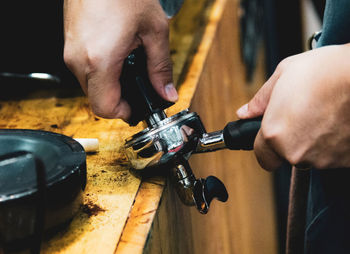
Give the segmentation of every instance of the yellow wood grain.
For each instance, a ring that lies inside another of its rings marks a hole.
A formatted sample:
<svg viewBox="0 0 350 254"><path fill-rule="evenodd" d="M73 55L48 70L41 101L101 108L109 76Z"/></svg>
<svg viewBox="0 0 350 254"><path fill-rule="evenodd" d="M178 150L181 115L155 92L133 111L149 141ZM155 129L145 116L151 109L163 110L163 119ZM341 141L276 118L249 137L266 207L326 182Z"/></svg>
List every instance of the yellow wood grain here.
<svg viewBox="0 0 350 254"><path fill-rule="evenodd" d="M159 206L159 202L162 195L165 183L165 179L162 177L154 177L156 176L144 179L143 180L134 203L133 207L128 219L126 226L123 231L121 238L116 249L115 253L120 254L139 253L143 253L144 246L149 234L149 231L154 220L155 215Z"/></svg>

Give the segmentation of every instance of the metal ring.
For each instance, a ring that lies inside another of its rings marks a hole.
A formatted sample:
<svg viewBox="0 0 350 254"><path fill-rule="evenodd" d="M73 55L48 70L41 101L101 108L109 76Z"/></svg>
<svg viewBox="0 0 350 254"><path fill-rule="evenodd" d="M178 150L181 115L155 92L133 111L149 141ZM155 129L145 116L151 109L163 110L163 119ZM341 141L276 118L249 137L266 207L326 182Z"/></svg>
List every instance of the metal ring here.
<svg viewBox="0 0 350 254"><path fill-rule="evenodd" d="M308 44L309 50L312 50L313 48L312 44L315 39L316 43L320 37L322 33L322 30L314 32L312 36L310 36L308 40Z"/></svg>

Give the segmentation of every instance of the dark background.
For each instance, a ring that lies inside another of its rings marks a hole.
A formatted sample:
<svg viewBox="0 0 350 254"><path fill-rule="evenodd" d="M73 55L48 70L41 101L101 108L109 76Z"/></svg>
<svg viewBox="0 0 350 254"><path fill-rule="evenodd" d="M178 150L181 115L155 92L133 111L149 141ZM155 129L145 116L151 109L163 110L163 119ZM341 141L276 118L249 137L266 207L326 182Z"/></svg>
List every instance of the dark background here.
<svg viewBox="0 0 350 254"><path fill-rule="evenodd" d="M0 72L23 73L30 73L34 72L47 73L55 75L62 79L62 85L67 86L76 86L77 82L72 74L66 67L63 60L63 0L50 1L42 1L10 0L8 1L2 1L0 9L0 29L1 33L0 48ZM9 89L8 84L9 80L1 78L0 83L1 88Z"/></svg>

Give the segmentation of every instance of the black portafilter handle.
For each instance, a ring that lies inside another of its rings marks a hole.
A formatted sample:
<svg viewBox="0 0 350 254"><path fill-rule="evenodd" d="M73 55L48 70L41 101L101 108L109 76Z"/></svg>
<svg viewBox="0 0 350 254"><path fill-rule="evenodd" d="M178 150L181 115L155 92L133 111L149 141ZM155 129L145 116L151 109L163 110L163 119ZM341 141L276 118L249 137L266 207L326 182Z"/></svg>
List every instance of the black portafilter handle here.
<svg viewBox="0 0 350 254"><path fill-rule="evenodd" d="M226 125L223 131L224 140L226 147L232 150L252 150L254 147L254 142L257 134L261 126L262 115L261 117L249 119L243 119L236 121L231 122Z"/></svg>
<svg viewBox="0 0 350 254"><path fill-rule="evenodd" d="M122 98L128 102L131 108L131 115L128 121L129 125L134 126L138 124L141 121L148 119L152 114L160 112L174 104L163 99L159 95L155 90L149 79L147 65L147 57L144 48L141 46L131 52L124 61L124 62L120 79L121 87L121 92Z"/></svg>

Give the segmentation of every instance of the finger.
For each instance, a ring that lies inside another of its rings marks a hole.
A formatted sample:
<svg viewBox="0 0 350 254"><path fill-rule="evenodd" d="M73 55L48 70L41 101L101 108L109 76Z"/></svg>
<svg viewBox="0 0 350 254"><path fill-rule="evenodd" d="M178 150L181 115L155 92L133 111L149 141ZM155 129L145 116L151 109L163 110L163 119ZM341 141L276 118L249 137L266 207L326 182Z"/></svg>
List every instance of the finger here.
<svg viewBox="0 0 350 254"><path fill-rule="evenodd" d="M85 55L82 53L82 49L74 46L74 43L70 42L71 41L66 40L64 44L64 62L66 66L70 71L75 76L81 87L84 93L87 95L88 93L87 91L86 76L81 66L85 66L85 62L80 58L75 56L81 55Z"/></svg>
<svg viewBox="0 0 350 254"><path fill-rule="evenodd" d="M66 63L68 67L77 78L84 93L88 96L90 105L94 113L98 116L105 118L120 118L126 121L129 117L130 113L130 106L119 96L121 95L119 77L121 71L118 71L118 67L120 68L123 66L119 63L115 64L115 68L111 67L104 68L103 65L109 65L104 62L98 64L94 64L94 70L86 73L84 68L80 66L86 66L86 63L75 59L71 61L70 55L66 54Z"/></svg>
<svg viewBox="0 0 350 254"><path fill-rule="evenodd" d="M276 83L280 76L280 71L277 69L273 74L264 84L251 100L246 104L239 108L236 113L239 118L241 119L245 119L257 117L263 115L269 102L271 95L273 89Z"/></svg>
<svg viewBox="0 0 350 254"><path fill-rule="evenodd" d="M153 85L155 89L162 98L169 101L174 102L178 100L178 95L176 90L173 84L172 71L172 64L170 56L169 45L169 38L168 23L165 19L165 22L161 22L155 26L157 26L154 31L142 38L143 43L147 55L147 59L148 71L150 80Z"/></svg>
<svg viewBox="0 0 350 254"><path fill-rule="evenodd" d="M122 68L123 61L119 61L118 63L108 66L99 65L98 69L91 73L87 77L87 89L89 101L93 112L97 115L104 118L120 118L126 121L129 117L131 113L130 107L126 101L121 97L121 89L119 80L120 72Z"/></svg>
<svg viewBox="0 0 350 254"><path fill-rule="evenodd" d="M256 137L254 145L254 151L258 162L262 168L269 171L273 171L279 168L285 160L267 143L263 136L261 131L259 131Z"/></svg>

